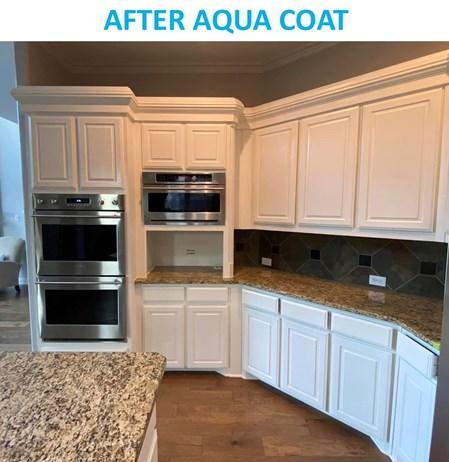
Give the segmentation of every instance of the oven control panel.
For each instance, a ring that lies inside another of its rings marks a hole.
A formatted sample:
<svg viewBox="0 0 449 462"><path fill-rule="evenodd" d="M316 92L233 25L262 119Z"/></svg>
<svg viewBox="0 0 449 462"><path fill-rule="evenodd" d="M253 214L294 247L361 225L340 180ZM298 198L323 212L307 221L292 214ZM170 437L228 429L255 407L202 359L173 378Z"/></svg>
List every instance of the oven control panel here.
<svg viewBox="0 0 449 462"><path fill-rule="evenodd" d="M42 210L58 210L62 211L67 210L73 210L104 211L124 211L125 207L124 194L52 194L42 193L42 194L33 194L33 206L35 211Z"/></svg>

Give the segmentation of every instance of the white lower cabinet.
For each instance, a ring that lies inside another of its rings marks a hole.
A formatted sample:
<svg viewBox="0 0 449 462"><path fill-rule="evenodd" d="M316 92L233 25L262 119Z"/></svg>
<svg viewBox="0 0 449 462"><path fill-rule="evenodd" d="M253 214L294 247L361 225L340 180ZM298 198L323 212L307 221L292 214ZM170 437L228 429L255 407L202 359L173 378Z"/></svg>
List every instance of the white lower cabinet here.
<svg viewBox="0 0 449 462"><path fill-rule="evenodd" d="M185 342L184 325L184 305L157 306L153 305L144 307L143 315L144 319L144 347L145 351L152 351L159 352L167 358L167 368L172 369L185 368L185 353L184 346Z"/></svg>
<svg viewBox="0 0 449 462"><path fill-rule="evenodd" d="M397 379L397 387L392 456L395 462L428 462L429 458L435 402L436 382L426 377L405 361L400 358Z"/></svg>
<svg viewBox="0 0 449 462"><path fill-rule="evenodd" d="M390 415L393 355L391 351L378 348L337 334L333 334L331 345L331 363L329 411L331 415L364 433L386 442L388 437Z"/></svg>
<svg viewBox="0 0 449 462"><path fill-rule="evenodd" d="M244 308L243 333L243 366L246 371L268 384L277 387L279 386L279 351L280 329L280 318L276 315L262 312L252 309Z"/></svg>
<svg viewBox="0 0 449 462"><path fill-rule="evenodd" d="M203 368L224 368L229 366L229 323L228 306L215 306L211 305L205 306L197 305L199 306L187 306L187 327L186 331L187 339L187 366L190 369Z"/></svg>
<svg viewBox="0 0 449 462"><path fill-rule="evenodd" d="M328 332L283 319L282 321L281 362L280 387L282 391L320 410L325 410L326 404L327 376Z"/></svg>

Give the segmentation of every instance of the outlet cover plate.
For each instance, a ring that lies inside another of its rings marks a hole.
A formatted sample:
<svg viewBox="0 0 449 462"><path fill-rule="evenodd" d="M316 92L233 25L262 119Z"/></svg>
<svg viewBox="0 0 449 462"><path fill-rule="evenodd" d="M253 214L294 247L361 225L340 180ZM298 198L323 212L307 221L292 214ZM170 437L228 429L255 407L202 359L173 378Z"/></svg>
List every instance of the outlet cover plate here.
<svg viewBox="0 0 449 462"><path fill-rule="evenodd" d="M265 266L271 267L272 265L272 259L270 258L262 257L261 262L262 265Z"/></svg>
<svg viewBox="0 0 449 462"><path fill-rule="evenodd" d="M374 275L369 275L369 284L381 287L386 287L386 277L382 276Z"/></svg>

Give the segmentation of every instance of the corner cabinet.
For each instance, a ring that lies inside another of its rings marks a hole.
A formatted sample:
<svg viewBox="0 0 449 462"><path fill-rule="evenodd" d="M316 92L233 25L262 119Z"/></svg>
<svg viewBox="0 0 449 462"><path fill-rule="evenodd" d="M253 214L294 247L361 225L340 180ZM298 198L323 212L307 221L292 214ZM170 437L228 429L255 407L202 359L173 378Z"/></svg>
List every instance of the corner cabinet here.
<svg viewBox="0 0 449 462"><path fill-rule="evenodd" d="M354 223L354 215L358 142L359 109L357 107L307 118L300 121L299 145L298 191L298 225L307 225L353 227Z"/></svg>
<svg viewBox="0 0 449 462"><path fill-rule="evenodd" d="M440 150L442 106L443 93L441 88L366 105L362 110L362 122L359 187L358 196L358 228L369 228L433 232L436 212L436 192L438 185L438 173Z"/></svg>
<svg viewBox="0 0 449 462"><path fill-rule="evenodd" d="M59 116L30 116L30 122L31 126L32 170L33 191L46 191L73 192L87 190L113 190L122 189L122 167L125 148L124 133L124 123L121 117L95 117L91 116L81 117Z"/></svg>
<svg viewBox="0 0 449 462"><path fill-rule="evenodd" d="M32 166L32 181L34 190L42 190L52 188L58 188L59 191L76 191L77 187L77 163L76 140L76 121L75 117L53 116L32 116L31 122Z"/></svg>
<svg viewBox="0 0 449 462"><path fill-rule="evenodd" d="M295 207L298 149L298 122L290 122L255 131L254 170L254 223L259 224L276 224L295 225Z"/></svg>

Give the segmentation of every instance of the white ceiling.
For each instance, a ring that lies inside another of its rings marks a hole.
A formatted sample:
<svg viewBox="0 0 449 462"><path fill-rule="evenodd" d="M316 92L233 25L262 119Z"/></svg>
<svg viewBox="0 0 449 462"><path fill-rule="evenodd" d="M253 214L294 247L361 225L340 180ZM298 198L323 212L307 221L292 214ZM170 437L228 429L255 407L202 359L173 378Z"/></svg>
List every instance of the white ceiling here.
<svg viewBox="0 0 449 462"><path fill-rule="evenodd" d="M192 73L224 73L228 72L249 73L262 73L279 67L318 52L336 44L329 42L324 43L316 42L160 42L120 42L116 43L106 42L48 42L39 44L67 70L74 73Z"/></svg>

